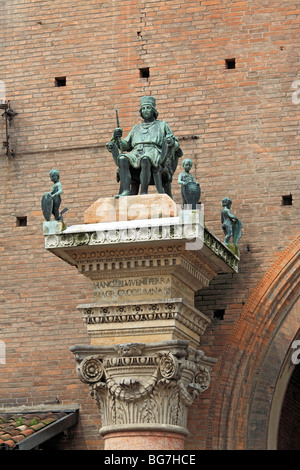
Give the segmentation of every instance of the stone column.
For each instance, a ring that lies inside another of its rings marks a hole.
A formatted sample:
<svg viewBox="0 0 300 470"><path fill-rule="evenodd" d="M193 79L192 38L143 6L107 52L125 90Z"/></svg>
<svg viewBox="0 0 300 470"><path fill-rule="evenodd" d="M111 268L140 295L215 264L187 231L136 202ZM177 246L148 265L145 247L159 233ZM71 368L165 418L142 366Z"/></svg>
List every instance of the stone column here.
<svg viewBox="0 0 300 470"><path fill-rule="evenodd" d="M77 371L81 380L88 384L101 412L102 426L100 432L104 439L106 449L183 449L184 439L188 432L187 419L187 410L197 396L208 387L211 367L215 361L199 350L201 339L210 320L194 306L194 293L207 285L220 272L233 272L237 270L238 259L231 251L204 228L200 211L179 211L175 203L166 195L154 195L151 207L152 196L132 197L99 201L88 210L84 224L69 227L60 233L45 231L46 249L73 266L93 283L94 295L90 303L77 306L86 325L90 346L74 346L72 350L78 364ZM109 221L112 214L118 214L118 220ZM124 206L127 199L126 216L124 221ZM132 214L141 216L145 219L134 219ZM142 207L135 206L139 200Z"/></svg>

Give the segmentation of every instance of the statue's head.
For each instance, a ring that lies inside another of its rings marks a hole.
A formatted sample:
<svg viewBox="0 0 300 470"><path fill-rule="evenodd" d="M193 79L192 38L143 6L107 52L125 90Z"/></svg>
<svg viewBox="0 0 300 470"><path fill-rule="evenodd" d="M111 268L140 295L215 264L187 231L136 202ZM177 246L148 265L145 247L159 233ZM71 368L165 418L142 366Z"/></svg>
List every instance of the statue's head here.
<svg viewBox="0 0 300 470"><path fill-rule="evenodd" d="M183 160L182 164L183 168L187 168L191 169L192 165L192 160L188 158L187 158Z"/></svg>
<svg viewBox="0 0 300 470"><path fill-rule="evenodd" d="M150 96L143 96L140 100L140 114L143 118L142 114L142 110L143 106L151 106L155 119L157 119L158 115L158 113L156 109L156 100L154 97Z"/></svg>
<svg viewBox="0 0 300 470"><path fill-rule="evenodd" d="M55 169L52 169L49 173L51 179L53 182L53 179L56 179L58 181L60 177L59 171Z"/></svg>
<svg viewBox="0 0 300 470"><path fill-rule="evenodd" d="M230 207L232 203L232 200L228 197L224 197L226 198L223 198L222 202L222 206L225 207Z"/></svg>

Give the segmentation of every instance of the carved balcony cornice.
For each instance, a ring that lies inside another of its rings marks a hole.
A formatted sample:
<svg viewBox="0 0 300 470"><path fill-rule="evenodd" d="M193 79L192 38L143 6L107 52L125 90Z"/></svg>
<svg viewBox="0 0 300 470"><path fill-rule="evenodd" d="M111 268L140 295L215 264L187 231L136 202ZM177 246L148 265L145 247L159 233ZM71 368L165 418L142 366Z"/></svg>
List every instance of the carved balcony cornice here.
<svg viewBox="0 0 300 470"><path fill-rule="evenodd" d="M121 248L131 250L131 257L141 249L146 249L149 244L154 251L153 255L159 256L159 249L168 244L169 250L194 252L194 255L198 255L205 259L214 271L221 272L237 272L239 259L236 255L197 220L193 223L185 223L179 216L166 219L154 219L142 221L135 221L74 225L67 228L63 232L45 236L45 248L72 265L87 264L95 262L100 262L105 258L109 258L109 253Z"/></svg>

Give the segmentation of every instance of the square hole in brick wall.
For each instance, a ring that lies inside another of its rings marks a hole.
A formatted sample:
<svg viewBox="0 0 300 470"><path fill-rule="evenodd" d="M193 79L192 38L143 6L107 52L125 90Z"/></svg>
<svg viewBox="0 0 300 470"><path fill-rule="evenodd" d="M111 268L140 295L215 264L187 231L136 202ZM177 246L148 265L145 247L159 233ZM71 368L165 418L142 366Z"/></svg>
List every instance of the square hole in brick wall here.
<svg viewBox="0 0 300 470"><path fill-rule="evenodd" d="M55 80L55 86L57 87L61 87L66 86L66 77L56 77Z"/></svg>
<svg viewBox="0 0 300 470"><path fill-rule="evenodd" d="M214 319L223 320L224 318L225 313L225 309L218 309L213 311L213 317Z"/></svg>
<svg viewBox="0 0 300 470"><path fill-rule="evenodd" d="M234 58L230 58L232 59L226 59L225 61L225 65L226 69L235 69L236 67L236 59Z"/></svg>
<svg viewBox="0 0 300 470"><path fill-rule="evenodd" d="M141 68L139 69L140 77L141 78L149 78L150 76L150 71L149 67L144 67L146 68Z"/></svg>
<svg viewBox="0 0 300 470"><path fill-rule="evenodd" d="M26 216L22 216L20 217L16 217L16 226L18 227L22 227L27 226L27 218Z"/></svg>
<svg viewBox="0 0 300 470"><path fill-rule="evenodd" d="M290 195L286 195L282 196L282 205L285 206L292 205L293 203L293 201L292 194L288 194Z"/></svg>

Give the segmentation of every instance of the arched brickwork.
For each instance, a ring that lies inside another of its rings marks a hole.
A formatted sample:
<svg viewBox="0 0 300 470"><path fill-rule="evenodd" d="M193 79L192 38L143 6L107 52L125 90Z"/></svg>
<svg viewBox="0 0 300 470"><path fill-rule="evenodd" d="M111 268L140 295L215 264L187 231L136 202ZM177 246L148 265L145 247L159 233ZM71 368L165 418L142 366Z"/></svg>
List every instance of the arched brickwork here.
<svg viewBox="0 0 300 470"><path fill-rule="evenodd" d="M299 299L300 291L299 277L300 271L300 237L296 238L285 250L274 263L264 276L252 293L244 307L241 315L234 328L225 351L218 364L219 368L215 381L212 385L212 399L209 414L209 419L207 435L207 449L268 449L268 427L274 391L284 364L288 364L291 343L299 333L300 303Z"/></svg>

